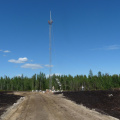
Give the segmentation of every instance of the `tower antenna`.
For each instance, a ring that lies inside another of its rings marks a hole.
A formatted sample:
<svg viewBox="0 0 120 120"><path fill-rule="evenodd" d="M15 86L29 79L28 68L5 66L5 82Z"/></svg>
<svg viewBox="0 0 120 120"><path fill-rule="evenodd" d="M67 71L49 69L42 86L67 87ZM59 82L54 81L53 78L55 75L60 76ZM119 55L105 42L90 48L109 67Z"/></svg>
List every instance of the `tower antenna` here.
<svg viewBox="0 0 120 120"><path fill-rule="evenodd" d="M51 16L51 10L50 12L50 20L48 20L49 26L49 89L52 90L52 79L51 70L52 72L51 67L51 61L52 63L51 54L52 54L51 51L51 34L52 24L53 22Z"/></svg>

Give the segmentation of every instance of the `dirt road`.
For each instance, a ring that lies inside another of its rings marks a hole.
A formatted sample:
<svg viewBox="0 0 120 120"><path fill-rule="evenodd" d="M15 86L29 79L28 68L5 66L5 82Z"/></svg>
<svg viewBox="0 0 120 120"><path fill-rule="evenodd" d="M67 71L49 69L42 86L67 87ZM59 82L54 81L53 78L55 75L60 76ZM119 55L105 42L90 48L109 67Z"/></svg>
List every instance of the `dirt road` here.
<svg viewBox="0 0 120 120"><path fill-rule="evenodd" d="M99 113L92 110L90 110L81 105L78 105L71 101L66 99L61 95L46 94L40 93L24 93L24 96L26 96L25 100L21 103L15 108L14 108L7 113L2 120L119 120L117 119L109 116L103 115L102 115Z"/></svg>

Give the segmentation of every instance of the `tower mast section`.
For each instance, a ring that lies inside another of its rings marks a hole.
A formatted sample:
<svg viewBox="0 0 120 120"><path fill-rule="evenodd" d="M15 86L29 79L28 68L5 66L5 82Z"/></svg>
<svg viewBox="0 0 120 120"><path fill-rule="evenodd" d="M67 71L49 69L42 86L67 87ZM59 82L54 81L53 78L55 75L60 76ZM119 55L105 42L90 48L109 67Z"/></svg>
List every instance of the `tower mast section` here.
<svg viewBox="0 0 120 120"><path fill-rule="evenodd" d="M52 87L52 77L51 73L52 69L51 71L51 65L52 61L51 56L52 52L51 54L51 34L52 24L53 22L51 16L51 10L50 13L50 20L48 21L49 25L49 88L51 91Z"/></svg>

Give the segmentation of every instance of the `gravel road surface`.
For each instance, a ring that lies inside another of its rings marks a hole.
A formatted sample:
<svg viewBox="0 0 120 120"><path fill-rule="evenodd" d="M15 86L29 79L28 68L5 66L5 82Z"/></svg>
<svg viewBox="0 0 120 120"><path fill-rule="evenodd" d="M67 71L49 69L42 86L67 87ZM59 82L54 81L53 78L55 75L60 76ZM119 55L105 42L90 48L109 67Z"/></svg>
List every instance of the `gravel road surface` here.
<svg viewBox="0 0 120 120"><path fill-rule="evenodd" d="M7 112L2 119L3 120L119 120L110 116L104 115L103 115L93 110L89 110L89 109L81 105L78 105L71 101L66 99L61 95L54 95L51 93L33 93L29 92L31 93L15 93L24 96L25 96L25 98L23 102L22 102L18 105Z"/></svg>

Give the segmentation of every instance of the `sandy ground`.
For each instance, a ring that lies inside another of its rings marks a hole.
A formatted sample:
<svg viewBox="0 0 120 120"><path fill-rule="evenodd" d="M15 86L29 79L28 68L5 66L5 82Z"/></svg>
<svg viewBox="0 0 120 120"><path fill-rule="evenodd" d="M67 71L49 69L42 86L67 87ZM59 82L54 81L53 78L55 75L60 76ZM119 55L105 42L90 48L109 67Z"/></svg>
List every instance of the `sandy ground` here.
<svg viewBox="0 0 120 120"><path fill-rule="evenodd" d="M16 93L14 94L19 94L25 96L25 98L22 102L11 109L5 114L3 115L1 120L119 120L110 116L104 115L103 115L93 110L89 110L89 109L81 105L78 105L71 101L66 99L61 95L54 95L50 93L46 94L42 93Z"/></svg>

